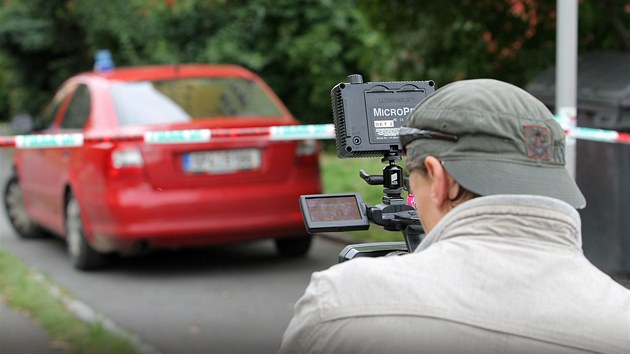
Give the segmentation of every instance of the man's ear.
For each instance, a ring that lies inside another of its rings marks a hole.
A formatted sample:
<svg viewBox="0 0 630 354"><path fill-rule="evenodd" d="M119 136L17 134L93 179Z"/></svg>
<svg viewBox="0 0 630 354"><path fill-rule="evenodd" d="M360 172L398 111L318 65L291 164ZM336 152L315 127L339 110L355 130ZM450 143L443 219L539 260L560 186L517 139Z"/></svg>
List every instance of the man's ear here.
<svg viewBox="0 0 630 354"><path fill-rule="evenodd" d="M450 201L456 197L459 189L459 186L445 169L439 160L432 156L428 156L425 160L425 165L428 175L432 181L431 192L431 197L436 206L442 211L449 211L451 207Z"/></svg>

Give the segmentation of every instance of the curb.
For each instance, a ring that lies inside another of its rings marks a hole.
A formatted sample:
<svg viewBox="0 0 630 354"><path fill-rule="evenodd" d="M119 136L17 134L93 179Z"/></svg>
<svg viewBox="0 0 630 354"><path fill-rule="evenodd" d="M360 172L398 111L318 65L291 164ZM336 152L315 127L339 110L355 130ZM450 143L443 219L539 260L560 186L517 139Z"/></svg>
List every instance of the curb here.
<svg viewBox="0 0 630 354"><path fill-rule="evenodd" d="M36 270L31 268L31 277L36 281L42 284L49 295L59 300L63 305L67 309L76 316L80 320L89 324L96 324L100 325L108 331L127 339L131 344L139 353L148 354L163 354L154 347L144 342L134 334L120 327L112 320L97 312L88 305L66 294L57 286L48 281L43 274Z"/></svg>
<svg viewBox="0 0 630 354"><path fill-rule="evenodd" d="M42 285L50 296L60 301L64 307L80 320L88 324L93 324L100 325L106 330L128 340L136 351L143 354L164 354L153 346L141 340L138 336L116 324L113 320L98 312L87 304L73 297L69 293L53 283L41 272L33 268L29 268L31 278ZM322 233L314 234L313 236L322 238L334 243L344 246L350 244L361 243L361 240L354 239L343 232L337 233Z"/></svg>

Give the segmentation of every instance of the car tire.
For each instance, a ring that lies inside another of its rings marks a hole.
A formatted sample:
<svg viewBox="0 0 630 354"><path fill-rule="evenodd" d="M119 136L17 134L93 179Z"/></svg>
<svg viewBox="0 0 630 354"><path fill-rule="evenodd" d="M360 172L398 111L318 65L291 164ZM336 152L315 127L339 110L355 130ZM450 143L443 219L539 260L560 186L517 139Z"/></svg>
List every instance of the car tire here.
<svg viewBox="0 0 630 354"><path fill-rule="evenodd" d="M303 256L307 254L310 248L312 241L312 235L307 235L303 236L291 238L287 238L275 239L276 250L281 257L292 258L299 257Z"/></svg>
<svg viewBox="0 0 630 354"><path fill-rule="evenodd" d="M83 223L81 217L81 212L79 204L76 198L70 193L67 200L65 212L66 240L67 248L72 264L76 269L83 270L89 270L98 268L105 265L106 255L98 252L91 247L85 237Z"/></svg>
<svg viewBox="0 0 630 354"><path fill-rule="evenodd" d="M3 196L4 205L7 217L18 237L25 239L41 237L45 235L45 233L37 223L32 220L25 210L23 200L23 192L16 175L12 175L5 185Z"/></svg>

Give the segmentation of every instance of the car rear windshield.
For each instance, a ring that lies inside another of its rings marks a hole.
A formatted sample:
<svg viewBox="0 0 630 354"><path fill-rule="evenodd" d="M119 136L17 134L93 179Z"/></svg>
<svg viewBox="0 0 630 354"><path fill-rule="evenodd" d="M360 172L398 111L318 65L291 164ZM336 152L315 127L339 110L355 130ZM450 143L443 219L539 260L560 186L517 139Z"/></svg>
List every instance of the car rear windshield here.
<svg viewBox="0 0 630 354"><path fill-rule="evenodd" d="M272 100L258 84L249 80L237 78L184 78L158 81L142 81L119 83L113 85L111 91L119 121L122 126L159 124L185 122L197 119L225 117L280 116L281 112Z"/></svg>

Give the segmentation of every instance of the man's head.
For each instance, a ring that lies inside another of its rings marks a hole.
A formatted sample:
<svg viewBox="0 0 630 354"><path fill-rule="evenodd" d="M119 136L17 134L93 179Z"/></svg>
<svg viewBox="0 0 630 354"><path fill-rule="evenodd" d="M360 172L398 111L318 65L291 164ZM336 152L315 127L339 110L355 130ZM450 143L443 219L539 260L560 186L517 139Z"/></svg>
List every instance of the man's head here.
<svg viewBox="0 0 630 354"><path fill-rule="evenodd" d="M410 172L411 186L425 229L429 229L447 212L458 203L476 196L503 194L524 194L548 196L562 200L577 208L583 208L586 203L581 192L565 168L565 143L564 132L548 109L537 99L522 89L504 82L488 79L458 81L445 86L418 105L400 132L401 143L406 150L408 171Z"/></svg>

